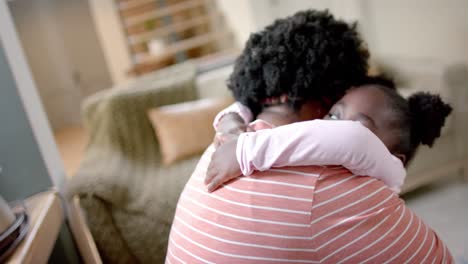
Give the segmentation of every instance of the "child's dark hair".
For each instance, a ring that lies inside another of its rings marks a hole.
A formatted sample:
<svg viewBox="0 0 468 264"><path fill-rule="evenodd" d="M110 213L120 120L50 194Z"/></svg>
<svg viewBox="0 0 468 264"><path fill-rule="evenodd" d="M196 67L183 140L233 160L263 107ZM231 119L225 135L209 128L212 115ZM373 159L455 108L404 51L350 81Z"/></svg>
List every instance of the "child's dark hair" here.
<svg viewBox="0 0 468 264"><path fill-rule="evenodd" d="M369 55L356 29L356 24L350 25L342 21L337 20L327 11L308 10L299 12L290 17L276 20L272 25L257 33L251 34L242 53L237 60L233 72L228 81L228 87L233 93L236 100L249 107L255 116L262 110L262 106L265 99L287 95L288 103L297 110L306 101L312 99L320 100L326 98L333 102L338 100L346 90L362 81L367 73Z"/></svg>
<svg viewBox="0 0 468 264"><path fill-rule="evenodd" d="M384 76L367 77L362 85L380 89L387 96L388 102L392 108L395 114L394 119L389 121L389 128L399 131L399 141L391 150L391 152L406 155L405 165L413 158L418 147L422 144L432 147L436 139L440 136L441 130L444 125L446 117L451 113L452 107L448 104L443 102L439 95L435 95L425 92L419 92L412 95L407 99L404 98L397 92L394 81Z"/></svg>

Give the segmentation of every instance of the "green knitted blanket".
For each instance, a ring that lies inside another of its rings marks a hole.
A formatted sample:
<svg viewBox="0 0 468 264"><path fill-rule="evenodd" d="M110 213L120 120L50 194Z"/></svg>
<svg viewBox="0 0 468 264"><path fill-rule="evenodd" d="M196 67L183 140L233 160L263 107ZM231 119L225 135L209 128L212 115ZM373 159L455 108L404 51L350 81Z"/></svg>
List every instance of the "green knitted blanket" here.
<svg viewBox="0 0 468 264"><path fill-rule="evenodd" d="M89 141L84 158L77 173L70 182L68 188L70 197L78 195L87 217L88 223L103 260L110 263L160 263L164 259L168 236L177 200L182 189L192 172L198 157L183 161L171 167L165 167L161 165L159 145L147 116L148 109L160 106L198 99L195 83L195 66L191 63L185 63L137 79L117 87L96 94L86 100L83 105L83 119L89 135Z"/></svg>

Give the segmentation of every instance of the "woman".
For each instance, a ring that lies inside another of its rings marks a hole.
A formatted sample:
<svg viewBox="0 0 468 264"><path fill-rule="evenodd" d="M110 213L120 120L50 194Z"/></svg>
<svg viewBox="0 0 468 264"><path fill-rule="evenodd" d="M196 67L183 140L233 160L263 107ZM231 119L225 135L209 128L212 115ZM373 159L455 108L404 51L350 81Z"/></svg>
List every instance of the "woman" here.
<svg viewBox="0 0 468 264"><path fill-rule="evenodd" d="M402 257L411 261L413 253L426 252L436 245L439 250L432 260L439 262L450 258L446 249L432 231L404 206L404 202L381 182L368 177L356 177L346 170L339 167L299 167L255 173L248 178L240 178L211 194L206 191L204 181L213 148L209 148L203 156L180 197L171 232L166 263L304 263L348 261L353 262L384 240L387 246L369 257L376 261L383 259L399 261ZM252 36L237 63L229 84L236 98L251 109L254 115L276 125L322 117L346 90L364 78L367 70L367 54L361 50L362 43L354 28L345 23L334 20L328 13L309 11L276 22L265 30ZM284 93L288 96L284 105L269 105L267 98L280 98ZM345 204L339 200L330 200L330 197L346 197ZM311 207L316 205L315 214L311 215ZM411 245L420 245L424 252Z"/></svg>

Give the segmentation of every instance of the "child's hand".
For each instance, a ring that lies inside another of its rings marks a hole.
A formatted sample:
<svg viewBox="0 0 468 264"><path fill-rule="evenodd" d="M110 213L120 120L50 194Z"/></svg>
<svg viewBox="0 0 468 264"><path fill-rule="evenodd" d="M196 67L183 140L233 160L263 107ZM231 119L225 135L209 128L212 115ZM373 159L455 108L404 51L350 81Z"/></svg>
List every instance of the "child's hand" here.
<svg viewBox="0 0 468 264"><path fill-rule="evenodd" d="M215 147L218 147L226 142L233 140L237 138L240 133L246 132L247 126L242 118L239 114L235 113L228 113L222 117L217 126L216 133L214 140Z"/></svg>
<svg viewBox="0 0 468 264"><path fill-rule="evenodd" d="M214 153L208 168L205 180L205 183L209 192L211 192L218 188L220 185L228 181L241 175L241 170L236 158L236 153L237 139L227 142L219 147Z"/></svg>
<svg viewBox="0 0 468 264"><path fill-rule="evenodd" d="M235 140L238 138L239 134L229 133L225 133L217 132L214 139L214 144L215 148L217 148L227 142Z"/></svg>

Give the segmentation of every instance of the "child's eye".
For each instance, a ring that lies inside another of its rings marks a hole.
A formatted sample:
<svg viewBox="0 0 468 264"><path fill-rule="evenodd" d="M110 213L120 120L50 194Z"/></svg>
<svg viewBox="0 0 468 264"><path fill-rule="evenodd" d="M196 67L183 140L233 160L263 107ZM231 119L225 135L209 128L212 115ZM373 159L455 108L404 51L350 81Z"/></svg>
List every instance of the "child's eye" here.
<svg viewBox="0 0 468 264"><path fill-rule="evenodd" d="M338 116L332 113L328 113L328 118L331 120L338 120Z"/></svg>

